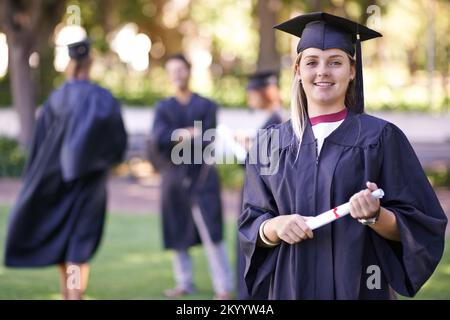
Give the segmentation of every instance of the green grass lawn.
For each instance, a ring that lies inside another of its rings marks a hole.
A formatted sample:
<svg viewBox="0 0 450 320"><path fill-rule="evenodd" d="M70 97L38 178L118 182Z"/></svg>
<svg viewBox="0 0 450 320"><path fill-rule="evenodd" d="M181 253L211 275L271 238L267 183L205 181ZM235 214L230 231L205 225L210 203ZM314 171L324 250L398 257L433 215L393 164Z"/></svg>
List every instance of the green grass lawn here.
<svg viewBox="0 0 450 320"><path fill-rule="evenodd" d="M160 223L158 216L122 214L108 214L105 236L97 254L92 261L89 287L86 295L86 299L165 299L161 291L174 285L172 275L171 252L162 250ZM58 270L54 267L35 269L12 269L3 267L3 250L8 209L0 206L0 299L59 299L59 287ZM450 299L450 240L447 240L446 250L443 259L433 276L425 285L416 297L418 299ZM192 299L210 299L213 293L206 260L201 247L196 247L190 251L193 256L194 264L195 282L198 290L196 294L191 296ZM226 235L231 261L234 265L235 228L233 221L229 221L226 226Z"/></svg>
<svg viewBox="0 0 450 320"><path fill-rule="evenodd" d="M153 215L117 214L108 214L105 233L99 249L91 264L90 282L86 295L86 299L164 299L163 291L174 286L172 267L172 253L162 249L162 238L159 216ZM59 299L59 284L58 271L56 267L51 267L32 269L19 269L5 268L3 264L3 255L8 208L0 206L0 299ZM201 247L197 246L190 250L193 257L195 281L197 292L189 299L212 299L213 292L208 270L207 262ZM234 227L231 220L226 226L226 235L231 261L234 266Z"/></svg>

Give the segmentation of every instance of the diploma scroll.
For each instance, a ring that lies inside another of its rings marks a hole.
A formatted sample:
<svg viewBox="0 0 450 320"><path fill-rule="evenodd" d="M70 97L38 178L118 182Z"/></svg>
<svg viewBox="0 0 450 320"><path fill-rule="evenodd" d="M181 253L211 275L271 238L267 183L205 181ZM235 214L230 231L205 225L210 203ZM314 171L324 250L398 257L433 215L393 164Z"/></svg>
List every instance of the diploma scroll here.
<svg viewBox="0 0 450 320"><path fill-rule="evenodd" d="M341 205L312 218L305 222L311 228L309 229L314 230L324 225L332 222L350 213L350 207L349 202ZM380 199L384 196L384 192L382 189L378 189L372 192L372 196L375 198Z"/></svg>

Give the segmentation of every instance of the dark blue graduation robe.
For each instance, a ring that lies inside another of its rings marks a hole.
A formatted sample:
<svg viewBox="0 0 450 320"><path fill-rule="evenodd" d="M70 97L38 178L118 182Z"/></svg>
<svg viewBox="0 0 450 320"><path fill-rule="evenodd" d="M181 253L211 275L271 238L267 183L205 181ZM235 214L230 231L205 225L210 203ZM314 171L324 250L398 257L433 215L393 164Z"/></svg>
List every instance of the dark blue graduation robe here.
<svg viewBox="0 0 450 320"><path fill-rule="evenodd" d="M265 129L278 124L281 124L283 121L281 114L280 115L279 111L273 111L267 119L261 128L261 129Z"/></svg>
<svg viewBox="0 0 450 320"><path fill-rule="evenodd" d="M246 257L246 268L245 281L250 292L256 292L260 284L270 278L269 299L389 299L395 297L394 291L404 296L413 296L432 274L441 258L444 246L444 236L447 219L425 174L412 148L404 134L394 125L366 114L356 115L349 112L343 123L325 139L320 156L316 155L316 142L308 120L299 152L290 121L277 127L280 133L279 146L279 171L272 175L260 175L262 165L247 163L243 213L239 220L239 230L240 242ZM281 214L299 214L307 216L314 216L348 201L353 194L365 188L366 181L373 181L386 192L380 204L395 214L402 242L389 241L383 238L367 226L348 216L315 230L313 239L292 245L283 242L275 248L256 247L259 226L265 220ZM380 289L370 289L367 283L373 274L369 266L377 266L381 269ZM275 142L267 138L269 147Z"/></svg>
<svg viewBox="0 0 450 320"><path fill-rule="evenodd" d="M183 106L174 96L159 102L156 107L154 122L151 136L156 141L162 156L166 157L166 165L161 166L160 171L162 179L161 188L161 204L164 247L183 250L201 242L199 235L192 216L191 207L194 203L198 204L212 241L216 243L222 240L222 232L223 226L219 179L216 169L212 166L204 164L202 158L202 164L175 164L171 160L170 156L175 143L170 139L174 130L194 126L194 121L202 121L202 133L216 127L216 117L217 107L215 103L197 94L193 93L189 103ZM209 141L203 141L202 150L208 145ZM194 152L192 152L192 163L194 158Z"/></svg>
<svg viewBox="0 0 450 320"><path fill-rule="evenodd" d="M102 234L107 198L106 190L107 172L110 166L121 160L126 148L126 134L119 105L110 92L88 81L68 81L52 93L44 105L39 116L28 162L24 172L22 188L10 216L5 253L5 265L16 267L31 267L58 264L67 262L82 263L87 262L97 249Z"/></svg>
<svg viewBox="0 0 450 320"><path fill-rule="evenodd" d="M245 268L245 257L240 247L239 241L237 241L236 250L237 261L236 266L237 292L237 299L242 300L266 300L268 296L269 282L270 279L268 279L263 283L259 287L256 293L250 295L245 284L244 276ZM282 123L283 121L282 117L278 111L273 111L264 123L260 129L265 129ZM242 208L243 201L242 194L241 192L240 211Z"/></svg>

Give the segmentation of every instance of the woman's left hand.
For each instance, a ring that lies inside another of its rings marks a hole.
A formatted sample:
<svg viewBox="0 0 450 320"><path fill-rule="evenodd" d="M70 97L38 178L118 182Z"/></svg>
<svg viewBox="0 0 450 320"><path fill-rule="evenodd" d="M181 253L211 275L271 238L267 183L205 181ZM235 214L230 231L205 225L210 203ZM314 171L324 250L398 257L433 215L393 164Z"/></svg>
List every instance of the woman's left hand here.
<svg viewBox="0 0 450 320"><path fill-rule="evenodd" d="M371 192L378 189L377 184L370 182L366 182L367 189L361 191L353 195L350 199L350 213L353 218L358 219L369 219L375 217L379 213L380 207L380 203L379 199L372 197Z"/></svg>

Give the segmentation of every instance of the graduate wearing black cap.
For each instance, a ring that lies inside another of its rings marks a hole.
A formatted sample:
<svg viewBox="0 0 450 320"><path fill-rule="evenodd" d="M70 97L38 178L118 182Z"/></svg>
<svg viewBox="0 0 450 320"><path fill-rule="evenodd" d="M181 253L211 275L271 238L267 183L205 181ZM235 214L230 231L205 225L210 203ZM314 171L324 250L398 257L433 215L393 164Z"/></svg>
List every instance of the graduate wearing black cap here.
<svg viewBox="0 0 450 320"><path fill-rule="evenodd" d="M10 217L5 252L5 264L10 267L39 267L56 264L60 266L62 295L64 299L80 299L87 285L89 269L87 263L95 252L101 239L106 207L106 185L108 170L111 166L121 160L126 148L126 135L119 104L109 91L89 81L89 73L91 62L88 39L69 45L70 60L66 70L68 80L50 95L41 110L28 162L23 177L23 186Z"/></svg>
<svg viewBox="0 0 450 320"><path fill-rule="evenodd" d="M253 110L259 110L268 113L264 123L259 129L265 129L281 123L288 119L284 113L282 103L279 85L279 79L278 72L272 71L257 71L249 76L246 88L248 106ZM237 240L237 298L244 300L252 299L253 300L260 300L267 299L269 281L261 285L260 290L255 295L249 295L246 289L244 281L244 277L245 259ZM242 207L242 195L241 197L239 212ZM250 144L245 143L246 146Z"/></svg>
<svg viewBox="0 0 450 320"><path fill-rule="evenodd" d="M243 211L239 220L240 243L246 257L245 281L250 295L256 293L261 284L270 279L269 299L395 299L395 293L412 297L432 274L442 256L447 219L434 193L412 148L404 134L392 124L364 113L360 41L377 38L380 34L352 21L325 13L312 13L296 17L274 27L301 38L297 48L291 104L291 120L276 127L279 139L261 138L247 161ZM350 215L311 231L306 222L312 217L350 201ZM270 150L262 150L267 154L275 148L277 157L272 157L268 167L275 168L267 175L266 164L251 158L259 151L257 145L270 146ZM370 192L381 187L386 194L381 201L370 196Z"/></svg>
<svg viewBox="0 0 450 320"><path fill-rule="evenodd" d="M80 41L69 44L68 47L69 56L70 58L75 60L80 61L88 57L90 52L90 48L91 40L87 38Z"/></svg>
<svg viewBox="0 0 450 320"><path fill-rule="evenodd" d="M278 73L273 71L259 71L250 76L246 88L248 105L252 109L266 111L268 116L265 122L260 128L266 128L276 124L280 124L284 119L282 103L279 85Z"/></svg>

